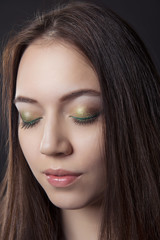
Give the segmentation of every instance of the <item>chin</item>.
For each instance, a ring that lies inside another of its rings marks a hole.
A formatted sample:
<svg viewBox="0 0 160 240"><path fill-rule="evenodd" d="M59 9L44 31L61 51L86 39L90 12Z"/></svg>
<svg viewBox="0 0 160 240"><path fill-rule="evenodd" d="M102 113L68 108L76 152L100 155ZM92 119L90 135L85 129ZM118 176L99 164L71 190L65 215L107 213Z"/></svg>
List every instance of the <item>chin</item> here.
<svg viewBox="0 0 160 240"><path fill-rule="evenodd" d="M83 208L95 205L99 205L101 201L99 200L101 199L100 197L90 198L89 196L85 196L82 194L78 196L74 196L71 194L56 194L58 193L54 194L48 195L49 200L57 207L61 209L72 210L74 210Z"/></svg>

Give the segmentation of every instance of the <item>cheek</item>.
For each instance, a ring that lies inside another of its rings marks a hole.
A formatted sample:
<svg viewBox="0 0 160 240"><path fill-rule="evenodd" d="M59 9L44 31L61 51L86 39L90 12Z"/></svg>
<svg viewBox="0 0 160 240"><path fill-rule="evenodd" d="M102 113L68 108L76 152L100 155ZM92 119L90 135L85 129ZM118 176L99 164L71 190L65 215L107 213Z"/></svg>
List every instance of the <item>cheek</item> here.
<svg viewBox="0 0 160 240"><path fill-rule="evenodd" d="M102 147L103 143L102 138L102 134L100 130L100 129L95 127L94 129L93 127L93 131L84 131L79 132L78 137L76 135L73 139L74 145L74 149L77 156L80 160L79 162L87 168L91 168L98 167L102 166Z"/></svg>
<svg viewBox="0 0 160 240"><path fill-rule="evenodd" d="M19 141L21 148L26 160L31 168L31 169L35 167L33 166L38 164L36 164L39 158L38 159L39 147L39 143L37 141L37 135L29 133L29 129L27 134L25 131L25 130L19 130L18 135Z"/></svg>

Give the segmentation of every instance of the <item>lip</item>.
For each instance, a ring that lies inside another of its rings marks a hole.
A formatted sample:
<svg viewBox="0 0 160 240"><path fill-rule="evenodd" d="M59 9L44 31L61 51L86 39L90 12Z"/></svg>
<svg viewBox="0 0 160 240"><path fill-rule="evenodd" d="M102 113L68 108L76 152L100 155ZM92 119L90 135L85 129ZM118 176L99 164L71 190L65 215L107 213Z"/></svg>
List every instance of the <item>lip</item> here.
<svg viewBox="0 0 160 240"><path fill-rule="evenodd" d="M48 181L52 186L57 187L66 187L70 185L76 181L81 175L81 173L77 173L61 169L55 169L57 170L52 169L48 169L43 172L46 176Z"/></svg>

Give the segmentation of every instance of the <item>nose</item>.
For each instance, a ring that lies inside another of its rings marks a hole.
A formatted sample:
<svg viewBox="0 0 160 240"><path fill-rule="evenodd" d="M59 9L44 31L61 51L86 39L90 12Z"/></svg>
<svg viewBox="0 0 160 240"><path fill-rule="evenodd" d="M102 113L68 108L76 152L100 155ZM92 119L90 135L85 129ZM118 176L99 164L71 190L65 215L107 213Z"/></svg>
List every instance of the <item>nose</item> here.
<svg viewBox="0 0 160 240"><path fill-rule="evenodd" d="M40 150L41 154L53 156L67 156L73 153L73 149L72 145L67 135L63 130L59 124L58 127L55 123L53 126L52 122L51 124L46 124L46 127L45 125L40 145Z"/></svg>

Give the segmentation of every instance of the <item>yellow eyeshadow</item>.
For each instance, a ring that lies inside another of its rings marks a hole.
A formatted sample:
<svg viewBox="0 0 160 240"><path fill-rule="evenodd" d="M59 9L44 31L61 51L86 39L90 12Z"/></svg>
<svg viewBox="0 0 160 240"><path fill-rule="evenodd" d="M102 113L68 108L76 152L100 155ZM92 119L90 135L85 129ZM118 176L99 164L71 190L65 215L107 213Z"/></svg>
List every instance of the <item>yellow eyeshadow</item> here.
<svg viewBox="0 0 160 240"><path fill-rule="evenodd" d="M23 112L21 113L20 114L20 115L23 121L31 121L35 119L39 118L39 116L30 112Z"/></svg>
<svg viewBox="0 0 160 240"><path fill-rule="evenodd" d="M91 110L86 107L82 106L77 108L73 111L74 116L77 117L88 117L93 115L93 113L94 115L96 111L92 109Z"/></svg>

